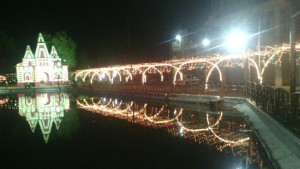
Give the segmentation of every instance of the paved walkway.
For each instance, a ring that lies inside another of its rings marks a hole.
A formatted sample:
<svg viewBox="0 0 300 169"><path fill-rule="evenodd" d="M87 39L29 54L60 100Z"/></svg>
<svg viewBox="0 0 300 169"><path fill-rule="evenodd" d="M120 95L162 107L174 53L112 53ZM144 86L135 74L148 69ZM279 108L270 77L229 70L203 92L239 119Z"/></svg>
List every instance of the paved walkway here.
<svg viewBox="0 0 300 169"><path fill-rule="evenodd" d="M235 107L246 116L249 122L251 122L252 126L261 139L263 144L265 145L273 160L277 162L281 169L300 169L300 139L294 135L288 130L281 125L266 113L262 111L254 105L251 101L241 98L241 100L245 100L244 103L237 104ZM224 98L224 101L232 101L231 98Z"/></svg>

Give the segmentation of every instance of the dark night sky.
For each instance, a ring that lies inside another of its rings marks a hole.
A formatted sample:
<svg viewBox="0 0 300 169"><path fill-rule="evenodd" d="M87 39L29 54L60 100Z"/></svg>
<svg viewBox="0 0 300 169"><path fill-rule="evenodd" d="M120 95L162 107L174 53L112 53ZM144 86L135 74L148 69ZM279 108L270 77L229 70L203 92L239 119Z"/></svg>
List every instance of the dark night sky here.
<svg viewBox="0 0 300 169"><path fill-rule="evenodd" d="M39 32L54 33L60 31L66 31L73 40L77 43L78 49L87 51L92 58L105 58L109 57L122 58L129 56L128 35L131 43L131 57L140 59L143 52L144 56L143 60L156 58L163 59L169 54L168 47L171 44L154 45L174 38L177 31L183 28L189 28L191 31L199 29L207 17L209 10L209 0L129 0L119 1L115 0L75 1L54 0L50 1L38 0L40 1L24 0L2 0L0 8L0 30L3 30L20 42L33 45L36 41Z"/></svg>

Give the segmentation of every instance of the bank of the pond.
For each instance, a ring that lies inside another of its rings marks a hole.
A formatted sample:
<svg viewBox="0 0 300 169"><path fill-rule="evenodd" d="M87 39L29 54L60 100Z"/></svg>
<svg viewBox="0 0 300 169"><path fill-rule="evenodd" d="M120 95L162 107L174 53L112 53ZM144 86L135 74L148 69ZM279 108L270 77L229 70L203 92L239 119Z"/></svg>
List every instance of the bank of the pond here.
<svg viewBox="0 0 300 169"><path fill-rule="evenodd" d="M219 96L205 95L182 94L174 93L157 93L151 92L153 93L145 92L147 93L131 92L118 92L104 91L100 91L96 89L84 88L76 88L78 89L73 89L80 92L89 93L95 94L96 93L102 94L110 96L123 96L132 98L136 98L151 99L165 101L181 102L192 103L199 103L208 104L212 101L221 101L221 97Z"/></svg>
<svg viewBox="0 0 300 169"><path fill-rule="evenodd" d="M11 87L4 87L0 88L0 94L10 94L25 93L29 93L50 92L63 92L68 91L72 88L69 86L59 86L61 87L53 86L49 86L45 87L41 87L27 88Z"/></svg>
<svg viewBox="0 0 300 169"><path fill-rule="evenodd" d="M234 107L245 116L246 121L250 124L253 133L257 135L261 142L264 146L266 150L269 154L271 160L276 168L289 169L296 169L300 168L300 139L294 135L291 131L284 127L272 117L257 107L254 103L249 100L244 98L224 97L223 99L223 103L235 105Z"/></svg>

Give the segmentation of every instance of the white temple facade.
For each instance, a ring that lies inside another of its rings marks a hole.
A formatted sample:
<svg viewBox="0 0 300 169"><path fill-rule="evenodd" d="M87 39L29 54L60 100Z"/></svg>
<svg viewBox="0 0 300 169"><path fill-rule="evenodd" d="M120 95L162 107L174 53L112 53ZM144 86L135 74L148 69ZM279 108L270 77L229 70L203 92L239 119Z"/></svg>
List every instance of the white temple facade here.
<svg viewBox="0 0 300 169"><path fill-rule="evenodd" d="M26 84L33 84L36 86L51 85L68 84L68 65L63 65L61 59L58 55L56 50L53 45L49 54L45 41L41 33L39 33L38 41L34 55L29 45L27 46L25 54L22 62L16 65L17 76L18 86L22 87Z"/></svg>

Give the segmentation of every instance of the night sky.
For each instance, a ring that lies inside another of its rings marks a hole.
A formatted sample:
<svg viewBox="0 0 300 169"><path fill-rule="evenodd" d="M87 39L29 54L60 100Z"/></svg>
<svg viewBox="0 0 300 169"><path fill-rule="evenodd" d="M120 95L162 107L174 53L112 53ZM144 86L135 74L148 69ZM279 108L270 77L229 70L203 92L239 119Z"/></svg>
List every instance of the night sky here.
<svg viewBox="0 0 300 169"><path fill-rule="evenodd" d="M31 44L34 49L36 41L39 32L52 33L64 31L76 42L78 51L85 51L98 62L103 58L117 58L115 60L126 59L130 62L163 60L168 58L170 54L170 43L164 42L173 38L180 29L187 28L191 31L200 29L209 16L210 4L210 0L133 0L115 1L111 0L79 1L68 1L62 0L58 1L54 0L50 1L41 0L37 1L29 0L2 0L0 7L0 30L4 30L9 36L14 38L24 45L24 51L27 44Z"/></svg>

